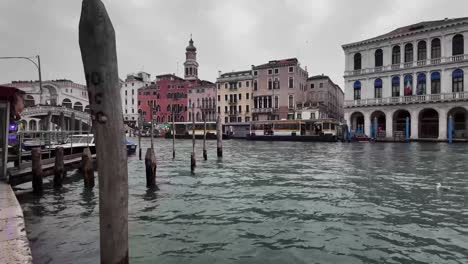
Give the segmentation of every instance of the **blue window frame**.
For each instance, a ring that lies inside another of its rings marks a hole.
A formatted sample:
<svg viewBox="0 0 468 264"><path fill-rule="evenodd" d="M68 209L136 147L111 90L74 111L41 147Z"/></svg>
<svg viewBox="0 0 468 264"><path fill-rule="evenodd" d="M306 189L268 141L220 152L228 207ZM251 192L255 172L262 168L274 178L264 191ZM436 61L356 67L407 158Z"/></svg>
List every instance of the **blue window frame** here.
<svg viewBox="0 0 468 264"><path fill-rule="evenodd" d="M360 81L356 81L354 84L354 100L360 100L361 98L361 83Z"/></svg>

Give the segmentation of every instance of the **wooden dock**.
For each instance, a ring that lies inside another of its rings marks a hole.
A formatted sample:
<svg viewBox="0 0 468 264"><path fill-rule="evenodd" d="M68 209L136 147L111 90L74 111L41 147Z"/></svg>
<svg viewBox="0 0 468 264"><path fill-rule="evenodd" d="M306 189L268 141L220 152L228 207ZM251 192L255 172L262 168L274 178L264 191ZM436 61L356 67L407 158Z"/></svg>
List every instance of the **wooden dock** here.
<svg viewBox="0 0 468 264"><path fill-rule="evenodd" d="M9 180L9 185L13 186L21 184L32 181L32 161L22 163L17 167L8 168ZM74 169L79 168L82 158L82 153L73 154L64 156L64 166L66 171ZM43 177L54 175L55 157L50 157L52 158L44 159L41 161L43 172ZM94 161L97 155L96 154L91 155Z"/></svg>

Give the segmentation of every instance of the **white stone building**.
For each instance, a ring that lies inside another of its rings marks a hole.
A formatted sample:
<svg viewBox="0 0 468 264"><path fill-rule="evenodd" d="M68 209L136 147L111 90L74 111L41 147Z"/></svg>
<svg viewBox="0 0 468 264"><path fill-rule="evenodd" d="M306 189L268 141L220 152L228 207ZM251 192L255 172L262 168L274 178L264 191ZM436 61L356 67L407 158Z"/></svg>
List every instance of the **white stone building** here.
<svg viewBox="0 0 468 264"><path fill-rule="evenodd" d="M124 122L132 127L137 125L138 117L138 89L146 87L151 84L150 78L150 74L144 72L140 72L136 74L128 74L126 80L122 83L120 92L121 94L122 107Z"/></svg>
<svg viewBox="0 0 468 264"><path fill-rule="evenodd" d="M345 53L345 118L348 125L353 131L363 128L365 135L370 135L376 118L379 134L388 138L398 136L406 136L406 118L409 117L409 138L416 140L421 139L446 140L448 136L448 118L453 117L454 138L468 139L468 93L464 87L468 87L468 82L464 75L468 70L468 33L468 18L458 18L424 22L399 28L389 33L373 38L342 46Z"/></svg>

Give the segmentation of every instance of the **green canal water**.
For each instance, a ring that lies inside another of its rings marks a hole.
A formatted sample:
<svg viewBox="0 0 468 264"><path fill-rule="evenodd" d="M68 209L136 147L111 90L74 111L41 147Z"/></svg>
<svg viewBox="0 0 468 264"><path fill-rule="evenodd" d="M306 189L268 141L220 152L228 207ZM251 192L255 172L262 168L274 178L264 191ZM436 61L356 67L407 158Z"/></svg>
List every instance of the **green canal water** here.
<svg viewBox="0 0 468 264"><path fill-rule="evenodd" d="M468 263L468 144L408 144L265 142L254 142L239 140L224 141L224 156L221 161L216 159L216 141L208 141L208 162L201 159L201 141L197 141L197 166L195 175L190 174L190 161L191 141L177 141L177 159L172 161L171 140L157 139L158 177L159 191L148 191L145 186L144 163L135 156L129 158L129 230L131 263L411 263ZM49 182L43 196L39 198L29 194L18 195L25 214L27 230L35 263L99 263L98 186L91 190L85 190L80 176L69 174L67 182L61 190L54 190ZM437 183L453 188L447 191L435 188ZM145 139L144 145L149 146L149 140Z"/></svg>

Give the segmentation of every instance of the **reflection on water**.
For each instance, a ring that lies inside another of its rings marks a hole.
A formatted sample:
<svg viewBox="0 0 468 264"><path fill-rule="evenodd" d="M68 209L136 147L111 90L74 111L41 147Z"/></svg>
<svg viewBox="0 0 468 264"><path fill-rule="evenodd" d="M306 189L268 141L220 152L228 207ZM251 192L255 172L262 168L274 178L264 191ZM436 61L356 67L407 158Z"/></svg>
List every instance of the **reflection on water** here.
<svg viewBox="0 0 468 264"><path fill-rule="evenodd" d="M203 161L200 147L195 175L190 174L191 141L178 141L176 161L172 160L171 140L157 139L156 143L158 164L157 180L160 190L147 190L145 182L144 162L136 156L129 158L129 215L130 255L132 263L384 263L468 263L468 187L466 173L468 169L466 145L426 144L343 144L284 142L250 142L239 140L224 141L224 159L216 160L216 141L208 141L209 161ZM69 174L63 189L55 190L49 185L41 198L27 194L18 196L26 215L28 234L32 244L32 252L36 263L99 263L98 189L85 190L80 176ZM454 188L448 191L435 189L437 182Z"/></svg>

